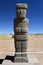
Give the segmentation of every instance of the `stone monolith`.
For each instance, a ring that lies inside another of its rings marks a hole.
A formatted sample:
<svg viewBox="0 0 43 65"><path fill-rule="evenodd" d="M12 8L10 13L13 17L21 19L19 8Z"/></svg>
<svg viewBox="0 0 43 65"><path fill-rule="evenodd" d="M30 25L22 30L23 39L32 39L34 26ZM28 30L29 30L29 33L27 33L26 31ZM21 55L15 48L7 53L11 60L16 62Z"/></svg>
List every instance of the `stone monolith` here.
<svg viewBox="0 0 43 65"><path fill-rule="evenodd" d="M18 3L17 5L16 3L16 18L14 20L14 26L15 38L14 37L15 43L14 42L15 46L15 54L14 61L21 62L27 62L28 61L27 52L28 39L28 18L26 18L27 6L28 8L27 4L22 4Z"/></svg>

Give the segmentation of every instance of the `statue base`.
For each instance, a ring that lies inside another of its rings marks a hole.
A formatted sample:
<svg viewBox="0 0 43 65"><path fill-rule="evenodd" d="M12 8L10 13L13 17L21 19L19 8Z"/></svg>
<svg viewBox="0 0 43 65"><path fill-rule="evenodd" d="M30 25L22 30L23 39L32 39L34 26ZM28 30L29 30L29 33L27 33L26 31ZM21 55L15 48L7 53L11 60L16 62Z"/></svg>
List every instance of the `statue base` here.
<svg viewBox="0 0 43 65"><path fill-rule="evenodd" d="M28 60L27 53L23 52L25 53L21 53L19 52L18 54L18 51L15 55L14 60L14 62L28 62Z"/></svg>
<svg viewBox="0 0 43 65"><path fill-rule="evenodd" d="M16 58L15 61L16 62L12 62L9 60L4 60L2 64L3 65L41 65L41 63L35 54L28 54L28 62L21 62L19 58L19 63L16 59L18 58L14 57ZM23 59L23 61L24 61L24 60Z"/></svg>

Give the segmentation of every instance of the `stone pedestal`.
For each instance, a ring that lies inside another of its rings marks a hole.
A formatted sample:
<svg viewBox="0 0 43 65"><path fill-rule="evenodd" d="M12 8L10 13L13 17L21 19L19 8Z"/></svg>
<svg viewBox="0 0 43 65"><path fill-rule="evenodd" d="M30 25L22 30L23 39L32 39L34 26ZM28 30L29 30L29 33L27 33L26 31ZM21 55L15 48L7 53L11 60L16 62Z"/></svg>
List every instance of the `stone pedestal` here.
<svg viewBox="0 0 43 65"><path fill-rule="evenodd" d="M15 60L15 62L14 63L9 60L4 60L2 64L3 65L42 65L38 58L34 55L36 54L28 54L28 58L29 62L27 62L24 60ZM21 61L22 61L22 62L21 63ZM25 61L25 62L24 63L24 61Z"/></svg>

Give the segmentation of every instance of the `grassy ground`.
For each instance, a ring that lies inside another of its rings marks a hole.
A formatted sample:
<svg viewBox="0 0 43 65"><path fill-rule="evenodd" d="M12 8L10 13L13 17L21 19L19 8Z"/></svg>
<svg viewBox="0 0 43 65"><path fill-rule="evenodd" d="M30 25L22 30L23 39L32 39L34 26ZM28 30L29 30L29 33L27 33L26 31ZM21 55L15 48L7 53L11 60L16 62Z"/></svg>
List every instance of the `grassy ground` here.
<svg viewBox="0 0 43 65"><path fill-rule="evenodd" d="M9 35L0 35L0 40L12 40L13 38Z"/></svg>

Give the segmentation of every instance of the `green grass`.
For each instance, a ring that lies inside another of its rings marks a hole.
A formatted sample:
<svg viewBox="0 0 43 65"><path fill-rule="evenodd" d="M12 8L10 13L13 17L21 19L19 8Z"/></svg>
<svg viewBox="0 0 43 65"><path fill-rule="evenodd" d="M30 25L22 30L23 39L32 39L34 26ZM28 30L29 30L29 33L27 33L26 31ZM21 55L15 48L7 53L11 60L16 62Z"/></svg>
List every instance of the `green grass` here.
<svg viewBox="0 0 43 65"><path fill-rule="evenodd" d="M13 38L5 36L0 36L0 40L13 40Z"/></svg>

